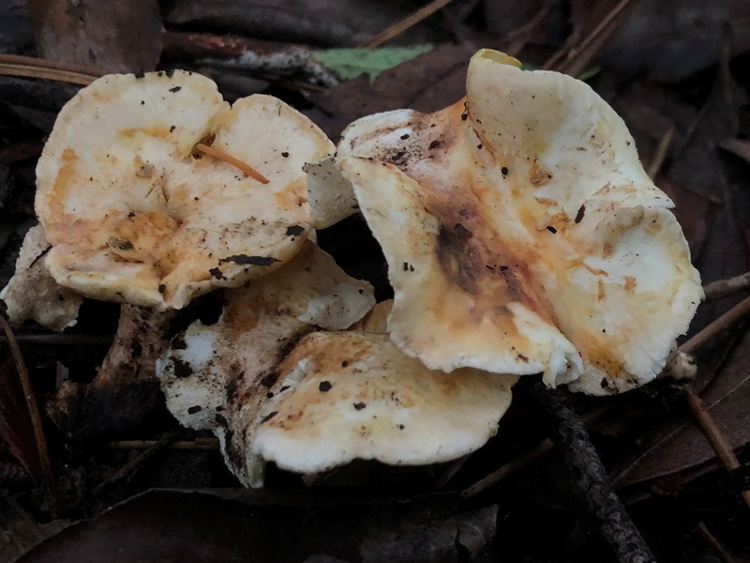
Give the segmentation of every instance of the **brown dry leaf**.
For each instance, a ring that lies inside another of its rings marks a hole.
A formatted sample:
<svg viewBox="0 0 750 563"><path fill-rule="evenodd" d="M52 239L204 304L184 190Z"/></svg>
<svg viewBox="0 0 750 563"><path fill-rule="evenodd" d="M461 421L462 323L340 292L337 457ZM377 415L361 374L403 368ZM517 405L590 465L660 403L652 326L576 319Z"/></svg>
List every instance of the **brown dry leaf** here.
<svg viewBox="0 0 750 563"><path fill-rule="evenodd" d="M328 93L312 95L311 99L318 107L305 113L314 121L334 140L350 122L366 115L393 109L410 108L424 112L432 112L454 103L464 95L466 71L469 59L476 49L466 46L444 45L398 66L381 73L374 82L365 76L344 82L333 88Z"/></svg>
<svg viewBox="0 0 750 563"><path fill-rule="evenodd" d="M605 45L599 59L607 68L628 74L649 73L664 81L676 82L714 64L719 60L725 38L731 38L731 48L734 55L750 50L750 4L743 0L722 0L711 2L700 0L640 0L629 18ZM618 0L575 0L571 3L574 34L584 36L590 32L614 6L618 4Z"/></svg>
<svg viewBox="0 0 750 563"><path fill-rule="evenodd" d="M492 506L457 515L448 495L419 499L362 497L351 491L320 493L297 491L291 497L286 491L240 492L229 490L217 493L162 491L145 493L120 504L97 519L72 526L39 546L20 559L19 563L74 563L90 562L129 563L135 561L187 561L210 562L240 561L257 562L298 561L338 562L342 561L439 562L465 561L485 548L495 535L497 507Z"/></svg>
<svg viewBox="0 0 750 563"><path fill-rule="evenodd" d="M499 35L504 35L530 22L534 16L546 3L542 0L505 0L500 2L487 1L483 2L483 13L488 30Z"/></svg>
<svg viewBox="0 0 750 563"><path fill-rule="evenodd" d="M615 486L622 487L693 469L692 475L707 471L716 465L705 466L717 456L699 427L687 413L669 420L650 447L626 464L615 479ZM735 450L750 443L750 420L747 416L747 406L750 402L750 377L747 367L750 362L750 332L746 332L728 360L726 366L702 394L702 398L721 431Z"/></svg>
<svg viewBox="0 0 750 563"><path fill-rule="evenodd" d="M409 14L410 6L406 3L393 0L361 0L355 3L344 0L289 0L283 3L283 8L274 0L173 0L163 2L164 23L174 25L188 25L194 28L199 25L205 30L222 31L229 30L257 38L335 46L355 46L365 41L388 26ZM422 24L410 30L409 39L416 42L434 40L435 33L428 24Z"/></svg>
<svg viewBox="0 0 750 563"><path fill-rule="evenodd" d="M38 50L43 57L57 61L92 66L108 72L141 72L155 69L162 49L162 28L158 0L130 0L126 2L103 2L99 0L80 0L76 2L65 0L29 0L28 5Z"/></svg>

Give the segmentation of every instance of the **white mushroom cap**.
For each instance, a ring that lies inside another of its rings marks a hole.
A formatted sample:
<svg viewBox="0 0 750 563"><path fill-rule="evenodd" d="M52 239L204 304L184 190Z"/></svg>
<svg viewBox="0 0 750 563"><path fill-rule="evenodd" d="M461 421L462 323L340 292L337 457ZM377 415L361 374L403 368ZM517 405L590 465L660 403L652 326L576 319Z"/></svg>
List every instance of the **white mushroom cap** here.
<svg viewBox="0 0 750 563"><path fill-rule="evenodd" d="M36 212L53 247L45 260L50 272L59 283L90 297L165 308L181 308L193 297L217 287L235 287L272 271L297 253L312 226L303 163L318 160L331 153L334 146L308 118L273 97L258 95L239 100L231 107L223 101L214 83L205 77L177 70L174 74L108 75L80 91L61 111L38 165ZM261 183L230 162L207 155L194 149L200 141L258 170L269 182Z"/></svg>
<svg viewBox="0 0 750 563"><path fill-rule="evenodd" d="M511 403L511 388L518 376L503 376L468 368L457 370L450 374L429 370L419 361L403 354L386 335L355 331L339 332L314 332L304 337L279 367L280 383L288 389L274 395L261 409L261 419L251 448L267 461L273 461L280 467L300 473L316 473L359 459L374 459L391 465L413 465L438 463L454 459L480 448L497 432L498 422Z"/></svg>
<svg viewBox="0 0 750 563"><path fill-rule="evenodd" d="M279 381L278 365L303 335L319 328L337 330L347 328L363 317L374 304L373 290L370 284L348 277L329 256L308 240L300 253L280 269L244 287L227 291L225 308L218 322L207 327L196 321L184 333L176 337L157 364L157 374L160 378L170 412L185 426L198 429L211 428L220 439L227 464L246 486L262 486L264 462L250 449L255 430L260 421L259 410Z"/></svg>
<svg viewBox="0 0 750 563"><path fill-rule="evenodd" d="M6 303L8 317L11 323L19 324L27 319L31 319L48 328L59 331L75 325L83 298L77 293L59 285L50 275L44 264L44 256L50 246L41 225L35 225L26 234L15 267L15 273L0 294L0 298Z"/></svg>
<svg viewBox="0 0 750 563"><path fill-rule="evenodd" d="M356 459L374 459L391 464L428 464L450 460L480 448L497 430L498 422L510 405L510 388L518 377L493 374L467 368L449 374L429 370L419 361L403 354L383 332L382 319L391 304L380 304L368 320L357 324L372 330L343 330L361 319L373 305L372 288L345 276L326 254L309 242L305 250L281 269L241 289L227 291L227 304L218 322L208 327L196 322L176 338L156 366L170 410L184 425L199 429L210 428L219 437L227 465L246 486L262 486L265 461L272 461L282 468L303 473L320 472Z"/></svg>
<svg viewBox="0 0 750 563"><path fill-rule="evenodd" d="M520 70L504 55L483 49L471 59L465 101L430 115L401 110L359 119L345 131L336 158L344 176L351 181L361 209L386 256L396 301L388 322L392 340L408 354L420 358L428 367L450 371L463 366L522 374L543 372L548 385L576 381L571 387L594 395L623 391L651 380L662 368L677 336L685 332L703 293L679 225L667 208L673 205L644 172L624 122L587 84L554 72Z"/></svg>

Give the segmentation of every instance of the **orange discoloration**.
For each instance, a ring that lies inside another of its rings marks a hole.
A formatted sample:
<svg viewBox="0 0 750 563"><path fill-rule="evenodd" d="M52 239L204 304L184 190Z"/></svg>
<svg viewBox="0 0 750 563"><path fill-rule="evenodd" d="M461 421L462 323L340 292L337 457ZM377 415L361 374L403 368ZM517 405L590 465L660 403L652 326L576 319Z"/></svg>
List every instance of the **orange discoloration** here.
<svg viewBox="0 0 750 563"><path fill-rule="evenodd" d="M624 276L625 284L624 286L626 291L631 292L636 288L637 284L636 278L633 276Z"/></svg>

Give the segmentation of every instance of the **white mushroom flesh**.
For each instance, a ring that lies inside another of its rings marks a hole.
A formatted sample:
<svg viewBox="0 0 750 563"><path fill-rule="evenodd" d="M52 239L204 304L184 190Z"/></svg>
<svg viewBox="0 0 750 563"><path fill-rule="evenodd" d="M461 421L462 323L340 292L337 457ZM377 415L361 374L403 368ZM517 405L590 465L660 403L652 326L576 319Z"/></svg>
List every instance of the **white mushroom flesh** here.
<svg viewBox="0 0 750 563"><path fill-rule="evenodd" d="M41 325L54 330L61 331L76 324L79 309L83 300L81 296L75 292L59 285L49 273L45 265L44 257L50 247L41 225L35 225L26 234L15 267L15 273L0 294L0 298L6 303L8 318L12 324L19 324L28 319L34 320Z"/></svg>

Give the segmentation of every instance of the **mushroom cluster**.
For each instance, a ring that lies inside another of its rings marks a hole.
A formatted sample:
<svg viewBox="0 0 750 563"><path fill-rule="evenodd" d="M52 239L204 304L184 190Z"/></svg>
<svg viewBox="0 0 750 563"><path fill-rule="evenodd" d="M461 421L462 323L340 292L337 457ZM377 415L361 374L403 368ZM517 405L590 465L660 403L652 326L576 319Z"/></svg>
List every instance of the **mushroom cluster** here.
<svg viewBox="0 0 750 563"><path fill-rule="evenodd" d="M59 330L73 323L81 295L144 307L156 313L185 307L194 297L225 287L224 311L213 325L196 321L172 339L154 366L171 412L186 427L212 430L219 438L226 463L245 486L262 486L266 462L300 473L317 473L359 458L394 464L426 464L450 460L478 449L495 433L519 375L542 374L545 382L592 394L618 393L647 382L661 371L678 335L685 332L703 293L670 201L646 176L624 122L586 84L554 72L521 71L513 58L484 49L470 59L466 98L432 115L400 110L364 117L347 127L337 149L312 122L279 100L258 94L227 105L209 79L185 72L106 76L87 87L64 107L39 162L36 208L41 226L28 236L16 276L2 294L16 323L28 317ZM326 227L359 210L384 251L395 299L376 305L371 285L347 275L314 241L315 229ZM31 310L27 292L36 293L54 314Z"/></svg>

